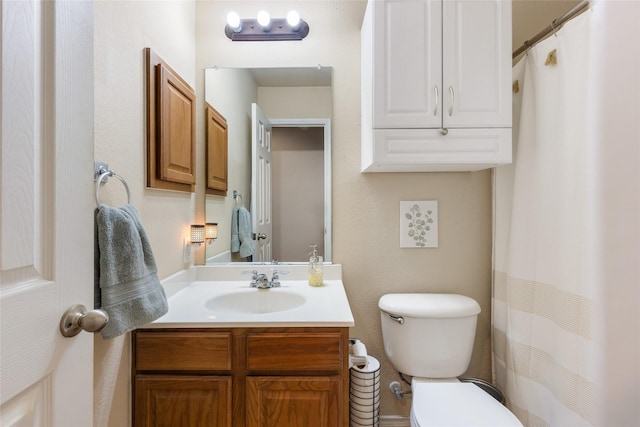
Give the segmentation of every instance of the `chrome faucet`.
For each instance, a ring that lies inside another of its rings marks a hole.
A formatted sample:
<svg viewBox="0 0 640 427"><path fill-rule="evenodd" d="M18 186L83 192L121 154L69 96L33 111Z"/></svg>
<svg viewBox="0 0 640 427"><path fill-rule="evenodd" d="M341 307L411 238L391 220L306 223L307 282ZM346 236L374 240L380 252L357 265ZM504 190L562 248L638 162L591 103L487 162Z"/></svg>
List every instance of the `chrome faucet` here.
<svg viewBox="0 0 640 427"><path fill-rule="evenodd" d="M288 271L280 270L275 270L274 268L272 275L271 283L272 287L280 287L279 275L285 275L289 273Z"/></svg>
<svg viewBox="0 0 640 427"><path fill-rule="evenodd" d="M250 284L251 288L266 289L276 287L280 287L279 274L288 274L288 271L277 270L273 270L272 277L270 281L265 273L258 273L257 269L251 271L243 271L242 274L252 274L252 278Z"/></svg>

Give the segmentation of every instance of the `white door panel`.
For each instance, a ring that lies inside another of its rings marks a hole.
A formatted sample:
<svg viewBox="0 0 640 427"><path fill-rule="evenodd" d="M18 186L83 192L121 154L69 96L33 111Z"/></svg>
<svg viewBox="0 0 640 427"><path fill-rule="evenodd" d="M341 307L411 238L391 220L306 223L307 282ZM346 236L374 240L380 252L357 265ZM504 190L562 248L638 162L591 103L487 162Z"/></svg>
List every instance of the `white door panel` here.
<svg viewBox="0 0 640 427"><path fill-rule="evenodd" d="M511 127L511 33L510 29L511 11L511 2L501 0L484 0L480 1L458 0L443 3L443 47L443 119L444 127Z"/></svg>
<svg viewBox="0 0 640 427"><path fill-rule="evenodd" d="M0 251L0 425L41 426L92 425L93 353L93 336L85 333L71 339L61 337L59 323L65 310L74 303L93 307L93 208L92 203L93 133L93 14L91 2L23 1L2 1L2 118Z"/></svg>
<svg viewBox="0 0 640 427"><path fill-rule="evenodd" d="M375 99L373 107L373 128L418 128L431 127L438 128L442 125L441 116L442 92L441 84L442 76L442 32L441 2L428 0L391 0L373 2L374 29L373 42L375 51L373 75Z"/></svg>
<svg viewBox="0 0 640 427"><path fill-rule="evenodd" d="M268 262L272 261L272 206L271 193L272 189L271 176L272 161L271 146L272 125L256 103L252 103L252 188L254 192L251 199L251 209L255 248L253 261Z"/></svg>

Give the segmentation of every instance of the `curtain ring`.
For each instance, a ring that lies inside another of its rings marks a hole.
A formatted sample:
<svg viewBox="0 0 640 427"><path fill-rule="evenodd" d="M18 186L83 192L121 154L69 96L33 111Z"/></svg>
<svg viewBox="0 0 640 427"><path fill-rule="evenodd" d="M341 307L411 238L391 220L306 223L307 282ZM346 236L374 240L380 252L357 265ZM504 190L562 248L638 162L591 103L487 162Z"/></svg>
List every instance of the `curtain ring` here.
<svg viewBox="0 0 640 427"><path fill-rule="evenodd" d="M554 19L551 23L550 25L553 33L555 38L556 36L557 38L557 31L559 28L560 27L556 27L555 24L556 20Z"/></svg>

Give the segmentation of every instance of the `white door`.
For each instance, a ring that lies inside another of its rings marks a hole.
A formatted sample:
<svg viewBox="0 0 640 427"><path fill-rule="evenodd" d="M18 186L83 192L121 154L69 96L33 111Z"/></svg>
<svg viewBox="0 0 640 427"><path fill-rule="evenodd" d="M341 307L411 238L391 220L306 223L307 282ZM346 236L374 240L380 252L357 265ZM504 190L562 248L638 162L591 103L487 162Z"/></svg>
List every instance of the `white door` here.
<svg viewBox="0 0 640 427"><path fill-rule="evenodd" d="M511 95L511 74L512 70L511 49L511 2L503 0L457 0L443 2L443 116L444 127L464 127L468 128L493 127L511 127L512 104Z"/></svg>
<svg viewBox="0 0 640 427"><path fill-rule="evenodd" d="M73 338L63 338L59 330L60 318L69 306L79 304L93 308L93 15L92 2L19 0L1 2L2 29L1 144L0 288L0 426L90 426L93 422L93 335L84 332Z"/></svg>
<svg viewBox="0 0 640 427"><path fill-rule="evenodd" d="M253 225L253 234L255 242L255 251L253 261L268 262L272 260L272 206L271 193L272 189L271 174L272 163L271 150L271 141L272 125L256 103L252 103L252 185L251 210Z"/></svg>

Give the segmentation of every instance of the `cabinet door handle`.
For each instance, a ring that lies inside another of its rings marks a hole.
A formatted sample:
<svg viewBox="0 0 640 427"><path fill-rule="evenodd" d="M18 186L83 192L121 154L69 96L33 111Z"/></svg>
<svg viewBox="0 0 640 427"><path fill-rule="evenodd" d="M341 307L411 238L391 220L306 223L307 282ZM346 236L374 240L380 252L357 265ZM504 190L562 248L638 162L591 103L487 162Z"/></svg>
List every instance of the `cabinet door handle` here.
<svg viewBox="0 0 640 427"><path fill-rule="evenodd" d="M437 116L438 112L439 102L439 96L438 87L436 86L434 86L435 102L435 107L433 115L436 116Z"/></svg>
<svg viewBox="0 0 640 427"><path fill-rule="evenodd" d="M449 111L449 116L451 117L453 113L453 111L455 100L455 95L454 90L452 86L449 86L449 90L451 98L451 103Z"/></svg>

